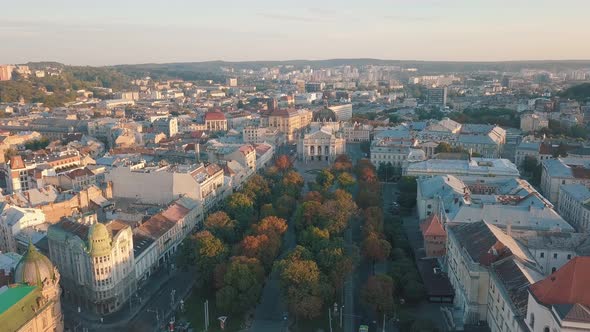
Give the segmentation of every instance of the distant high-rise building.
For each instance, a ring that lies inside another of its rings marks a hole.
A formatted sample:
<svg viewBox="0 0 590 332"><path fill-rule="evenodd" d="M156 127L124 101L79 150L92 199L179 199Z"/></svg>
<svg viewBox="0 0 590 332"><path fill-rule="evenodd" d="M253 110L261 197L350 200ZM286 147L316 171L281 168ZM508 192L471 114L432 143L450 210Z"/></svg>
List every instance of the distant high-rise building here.
<svg viewBox="0 0 590 332"><path fill-rule="evenodd" d="M306 91L306 87L305 81L301 80L297 80L299 81L296 81L296 88L298 93L305 93Z"/></svg>
<svg viewBox="0 0 590 332"><path fill-rule="evenodd" d="M4 81L11 80L12 76L12 73L14 69L14 66L10 65L0 65L0 81Z"/></svg>
<svg viewBox="0 0 590 332"><path fill-rule="evenodd" d="M321 82L310 82L305 84L305 88L306 92L319 92L323 91L325 87L325 83Z"/></svg>
<svg viewBox="0 0 590 332"><path fill-rule="evenodd" d="M226 83L229 87L236 87L238 84L238 79L236 78L227 78Z"/></svg>
<svg viewBox="0 0 590 332"><path fill-rule="evenodd" d="M446 87L429 88L427 91L427 102L429 105L442 107L446 107L447 99L447 87L445 86Z"/></svg>

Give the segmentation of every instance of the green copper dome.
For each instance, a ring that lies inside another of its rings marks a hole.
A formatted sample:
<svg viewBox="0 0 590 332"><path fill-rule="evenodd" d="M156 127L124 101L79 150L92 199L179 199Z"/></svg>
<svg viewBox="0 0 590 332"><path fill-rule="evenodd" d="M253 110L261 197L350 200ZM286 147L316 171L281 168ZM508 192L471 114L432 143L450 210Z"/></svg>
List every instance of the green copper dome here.
<svg viewBox="0 0 590 332"><path fill-rule="evenodd" d="M33 285L42 285L45 280L51 280L55 279L55 268L51 261L47 257L42 254L30 243L26 254L25 254L17 265L15 271L15 283L23 283Z"/></svg>
<svg viewBox="0 0 590 332"><path fill-rule="evenodd" d="M101 223L95 223L90 227L88 235L88 240L90 252L90 255L94 257L103 256L109 255L111 251L111 233L105 225Z"/></svg>

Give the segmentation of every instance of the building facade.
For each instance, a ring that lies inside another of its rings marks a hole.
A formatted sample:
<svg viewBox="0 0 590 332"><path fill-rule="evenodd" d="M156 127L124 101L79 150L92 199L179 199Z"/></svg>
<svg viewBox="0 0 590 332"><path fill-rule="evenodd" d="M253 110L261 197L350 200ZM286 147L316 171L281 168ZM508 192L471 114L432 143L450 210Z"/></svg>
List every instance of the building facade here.
<svg viewBox="0 0 590 332"><path fill-rule="evenodd" d="M305 133L298 139L297 146L297 150L298 156L301 160L306 162L311 161L326 161L333 162L337 156L346 152L346 142L344 138L333 134L323 129L321 129L310 133Z"/></svg>
<svg viewBox="0 0 590 332"><path fill-rule="evenodd" d="M130 227L120 221L112 221L108 224L96 223L89 225L65 220L50 227L48 232L49 248L50 255L60 271L63 280L62 285L65 291L64 297L82 309L101 315L110 314L120 309L136 290L136 283L134 267L133 234Z"/></svg>
<svg viewBox="0 0 590 332"><path fill-rule="evenodd" d="M6 307L0 313L0 327L1 331L30 332L62 332L64 328L63 316L61 309L61 299L60 274L48 258L37 251L33 245L29 245L28 250L16 267L14 278L15 284L0 288L0 302Z"/></svg>

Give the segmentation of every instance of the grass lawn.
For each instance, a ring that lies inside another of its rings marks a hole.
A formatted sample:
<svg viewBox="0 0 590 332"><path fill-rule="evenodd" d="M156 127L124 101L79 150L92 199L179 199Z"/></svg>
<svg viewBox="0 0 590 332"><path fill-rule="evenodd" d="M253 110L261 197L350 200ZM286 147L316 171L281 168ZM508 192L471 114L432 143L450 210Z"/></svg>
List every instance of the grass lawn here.
<svg viewBox="0 0 590 332"><path fill-rule="evenodd" d="M220 331L230 332L239 331L245 329L244 315L230 316L218 310L215 304L215 293L207 290L200 290L195 288L185 303L185 312L179 315L177 320L182 319L188 320L195 332L199 332L204 331L204 304L205 300L209 300L209 327L208 332L222 332ZM221 330L218 319L219 316L228 316L225 326L225 330Z"/></svg>

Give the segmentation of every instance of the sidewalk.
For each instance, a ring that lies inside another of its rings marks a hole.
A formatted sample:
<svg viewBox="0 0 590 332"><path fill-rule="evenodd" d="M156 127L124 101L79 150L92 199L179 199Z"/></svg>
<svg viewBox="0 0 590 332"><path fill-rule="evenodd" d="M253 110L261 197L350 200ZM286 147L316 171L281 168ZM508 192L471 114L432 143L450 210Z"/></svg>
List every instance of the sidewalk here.
<svg viewBox="0 0 590 332"><path fill-rule="evenodd" d="M76 307L66 301L62 302L62 308L65 316L66 326L72 328L76 327L79 329L86 328L90 330L112 330L127 327L130 321L146 306L150 303L153 297L163 286L180 273L179 269L169 273L162 269L152 276L144 286L136 292L138 297L134 296L131 299L132 303L128 302L118 311L110 315L104 316L101 323L101 316L91 313L82 311L79 314Z"/></svg>

